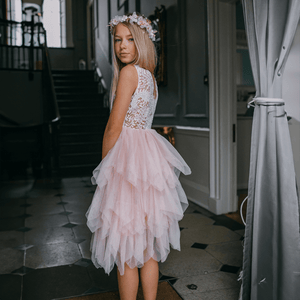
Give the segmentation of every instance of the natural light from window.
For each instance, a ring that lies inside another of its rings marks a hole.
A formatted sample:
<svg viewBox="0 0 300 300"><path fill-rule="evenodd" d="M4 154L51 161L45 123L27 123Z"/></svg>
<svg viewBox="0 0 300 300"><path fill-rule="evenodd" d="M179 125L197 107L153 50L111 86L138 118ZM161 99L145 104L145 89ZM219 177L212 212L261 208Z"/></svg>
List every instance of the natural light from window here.
<svg viewBox="0 0 300 300"><path fill-rule="evenodd" d="M60 4L61 0L44 0L43 5L43 21L44 27L46 31L47 37L47 46L50 47L61 47L61 31Z"/></svg>

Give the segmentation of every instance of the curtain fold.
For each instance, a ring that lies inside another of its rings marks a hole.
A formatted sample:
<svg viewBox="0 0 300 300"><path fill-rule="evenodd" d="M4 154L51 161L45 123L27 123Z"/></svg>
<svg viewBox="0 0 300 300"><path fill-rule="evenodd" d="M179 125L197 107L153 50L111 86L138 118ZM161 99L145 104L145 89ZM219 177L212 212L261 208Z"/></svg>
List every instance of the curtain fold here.
<svg viewBox="0 0 300 300"><path fill-rule="evenodd" d="M300 268L299 203L290 137L282 92L282 80L284 68L299 20L300 12L300 0L242 0L249 51L256 91L251 143L250 171L248 189L248 197L244 249L241 300L293 300L300 299Z"/></svg>

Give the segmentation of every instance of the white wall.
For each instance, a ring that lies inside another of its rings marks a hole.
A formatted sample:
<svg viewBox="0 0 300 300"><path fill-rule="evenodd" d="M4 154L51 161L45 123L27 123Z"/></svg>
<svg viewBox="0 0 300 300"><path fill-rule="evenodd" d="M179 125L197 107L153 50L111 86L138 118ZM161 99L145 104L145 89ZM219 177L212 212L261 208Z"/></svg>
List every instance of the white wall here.
<svg viewBox="0 0 300 300"><path fill-rule="evenodd" d="M192 174L187 176L183 175L180 176L180 181L187 195L189 200L207 209L210 209L209 204L209 196L210 198L209 188L209 129L186 128L174 127L175 147L180 154L192 170Z"/></svg>
<svg viewBox="0 0 300 300"><path fill-rule="evenodd" d="M283 82L283 98L286 104L286 109L287 115L293 117L289 122L289 126L290 130L292 146L294 156L295 168L297 179L298 186L300 186L300 23L299 23L288 59L286 65L284 73Z"/></svg>

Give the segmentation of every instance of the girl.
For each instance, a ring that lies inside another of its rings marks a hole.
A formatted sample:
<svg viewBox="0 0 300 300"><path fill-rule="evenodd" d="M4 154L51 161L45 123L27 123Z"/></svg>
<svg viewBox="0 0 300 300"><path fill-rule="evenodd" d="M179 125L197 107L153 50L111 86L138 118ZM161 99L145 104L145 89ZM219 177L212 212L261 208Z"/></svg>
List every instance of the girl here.
<svg viewBox="0 0 300 300"><path fill-rule="evenodd" d="M136 299L139 281L138 268L141 268L140 273L144 299L149 300L156 299L159 272L158 261L165 261L170 251L170 243L174 249L180 250L180 232L178 223L188 205L187 199L178 179L179 173L190 174L190 169L183 159L171 144L151 128L158 95L157 85L153 74L156 64L156 56L154 44L155 32L152 28L148 19L134 13L129 15L117 16L109 22L113 39L113 59L114 73L111 96L111 112L105 131L103 139L102 161L93 172L92 183L97 185L93 200L87 214L87 224L93 233L91 244L92 260L96 267L103 267L106 273L110 273L116 263L118 270L118 285L121 299Z"/></svg>

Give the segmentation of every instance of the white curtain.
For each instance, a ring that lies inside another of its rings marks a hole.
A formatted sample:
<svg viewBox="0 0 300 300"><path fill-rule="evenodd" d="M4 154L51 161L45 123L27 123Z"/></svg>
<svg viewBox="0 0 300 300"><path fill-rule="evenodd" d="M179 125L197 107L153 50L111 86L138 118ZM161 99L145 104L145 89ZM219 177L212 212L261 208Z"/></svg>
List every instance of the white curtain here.
<svg viewBox="0 0 300 300"><path fill-rule="evenodd" d="M244 249L241 300L293 300L300 299L300 268L299 203L289 131L282 92L282 80L284 68L298 23L300 14L300 0L242 0L252 69L256 88L255 107L252 132L249 185Z"/></svg>

